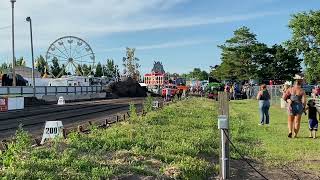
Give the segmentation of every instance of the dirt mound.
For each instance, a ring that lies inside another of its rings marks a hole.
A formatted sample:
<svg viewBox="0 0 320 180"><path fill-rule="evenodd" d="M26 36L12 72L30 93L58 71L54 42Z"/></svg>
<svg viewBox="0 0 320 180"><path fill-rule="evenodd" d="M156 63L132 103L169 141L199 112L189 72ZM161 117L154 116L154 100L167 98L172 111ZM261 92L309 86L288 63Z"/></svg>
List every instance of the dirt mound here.
<svg viewBox="0 0 320 180"><path fill-rule="evenodd" d="M31 106L38 106L48 104L43 100L39 99L35 97L24 97L24 104L26 107Z"/></svg>
<svg viewBox="0 0 320 180"><path fill-rule="evenodd" d="M122 81L118 82L112 82L107 85L102 90L108 93L114 94L120 97L146 97L146 89L141 87L138 82L129 77L128 78L124 78Z"/></svg>

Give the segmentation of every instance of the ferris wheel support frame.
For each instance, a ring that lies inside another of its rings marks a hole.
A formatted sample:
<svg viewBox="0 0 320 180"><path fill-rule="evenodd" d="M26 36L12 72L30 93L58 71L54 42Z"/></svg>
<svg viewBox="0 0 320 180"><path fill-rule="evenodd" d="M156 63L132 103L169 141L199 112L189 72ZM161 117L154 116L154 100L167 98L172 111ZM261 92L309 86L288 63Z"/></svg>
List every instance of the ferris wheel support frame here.
<svg viewBox="0 0 320 180"><path fill-rule="evenodd" d="M65 70L66 70L67 66L71 64L75 69L75 72L82 76L87 76L93 72L94 71L95 63L95 54L92 49L90 45L87 42L80 38L75 36L64 36L57 39L53 42L52 42L47 50L45 58L46 58L46 62L48 67L48 56L49 54L52 55L59 60L57 57L64 59L64 61L67 61L66 65L63 68L59 73L57 76L54 76L49 70L48 73L50 74L55 78L57 78L61 76ZM73 60L76 59L77 59L85 57L89 55L92 60L92 64L89 74L85 75L82 69L78 69L77 65L80 65ZM83 50L90 51L92 52L84 55L73 57L79 51L76 47L72 50L74 51L72 54L71 49L71 43L73 42L68 42L73 39L74 39L78 40L77 44L78 46L82 46L78 44L79 42L84 44L86 45L79 50L81 51ZM68 52L66 47L63 42L61 44L61 41L68 38L71 39L66 41L70 44L70 46L69 51L70 49L70 54L65 54L65 52ZM50 51L51 48L53 47L59 51L63 56L58 55L51 52ZM60 50L56 45L57 42L60 46L62 44L65 51ZM72 59L71 57L72 55Z"/></svg>

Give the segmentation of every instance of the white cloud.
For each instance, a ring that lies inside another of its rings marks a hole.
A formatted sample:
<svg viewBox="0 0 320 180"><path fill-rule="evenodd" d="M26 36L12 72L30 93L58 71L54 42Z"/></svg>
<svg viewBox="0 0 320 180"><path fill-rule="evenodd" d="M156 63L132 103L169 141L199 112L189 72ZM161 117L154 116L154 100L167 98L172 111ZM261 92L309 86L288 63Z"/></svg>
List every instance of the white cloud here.
<svg viewBox="0 0 320 180"><path fill-rule="evenodd" d="M216 17L201 16L195 15L191 17L171 17L174 15L165 15L169 8L182 5L190 0L23 0L18 0L15 4L15 11L16 43L17 53L25 52L30 49L29 26L25 20L26 16L31 16L33 21L35 52L39 54L44 52L51 42L59 37L67 35L72 35L79 36L92 42L94 38L98 38L105 35L113 33L143 31L147 30L162 29L178 28L221 23L226 23L251 19L276 14L272 12L266 12L251 14ZM11 23L11 3L7 0L5 1L0 1L0 54L6 54L11 51L11 28L7 28Z"/></svg>

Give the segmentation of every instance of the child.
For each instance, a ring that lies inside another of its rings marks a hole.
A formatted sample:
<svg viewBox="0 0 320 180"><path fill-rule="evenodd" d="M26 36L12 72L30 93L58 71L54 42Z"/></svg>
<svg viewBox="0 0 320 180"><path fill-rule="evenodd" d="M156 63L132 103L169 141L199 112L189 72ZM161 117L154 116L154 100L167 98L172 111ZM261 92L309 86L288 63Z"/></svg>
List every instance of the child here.
<svg viewBox="0 0 320 180"><path fill-rule="evenodd" d="M314 100L309 100L307 104L308 106L306 110L308 110L309 127L310 133L309 137L315 139L316 137L316 132L318 128L318 123L317 116L318 112L319 112L315 106L315 104Z"/></svg>

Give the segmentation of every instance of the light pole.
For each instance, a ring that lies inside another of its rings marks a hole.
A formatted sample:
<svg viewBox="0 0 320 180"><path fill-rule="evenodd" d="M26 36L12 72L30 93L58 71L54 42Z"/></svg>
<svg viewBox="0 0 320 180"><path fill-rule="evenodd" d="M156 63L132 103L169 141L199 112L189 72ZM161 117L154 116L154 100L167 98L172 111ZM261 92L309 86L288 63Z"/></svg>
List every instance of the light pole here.
<svg viewBox="0 0 320 180"><path fill-rule="evenodd" d="M27 16L26 21L29 22L30 26L30 33L31 43L31 47L32 63L32 80L33 94L35 97L35 79L34 70L35 72L34 65L34 59L33 44L33 40L32 25L32 21L30 17L28 17Z"/></svg>
<svg viewBox="0 0 320 180"><path fill-rule="evenodd" d="M15 52L14 37L14 2L15 4L16 0L10 0L10 1L12 5L12 50L13 56L12 67L13 81L12 86L16 86L16 80L15 65L16 61L15 60Z"/></svg>
<svg viewBox="0 0 320 180"><path fill-rule="evenodd" d="M118 65L115 65L115 77L116 75L115 79L116 77L116 82L118 82Z"/></svg>

